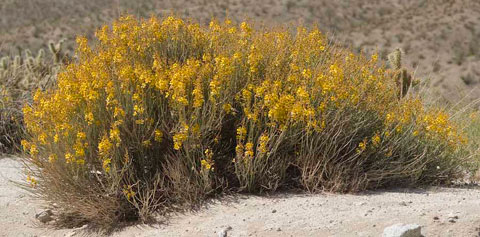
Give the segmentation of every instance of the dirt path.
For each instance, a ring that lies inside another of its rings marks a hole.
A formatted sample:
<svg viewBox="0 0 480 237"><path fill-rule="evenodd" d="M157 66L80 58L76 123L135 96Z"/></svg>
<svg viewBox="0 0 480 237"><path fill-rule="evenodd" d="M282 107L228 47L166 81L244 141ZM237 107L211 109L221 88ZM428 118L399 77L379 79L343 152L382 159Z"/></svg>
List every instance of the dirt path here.
<svg viewBox="0 0 480 237"><path fill-rule="evenodd" d="M174 215L168 224L149 226L139 225L129 227L113 234L118 237L141 236L217 236L219 231L229 226L228 236L380 236L386 226L398 223L415 223L422 226L422 233L426 236L479 236L480 218L480 189L437 188L428 190L400 190L384 192L369 192L359 195L320 194L316 195L279 195L272 197L241 196L214 201L198 211ZM40 203L31 199L25 192L10 182L22 180L21 165L17 161L4 157L0 162L0 236L95 236L95 234L88 234L78 229L69 229L55 230L36 221L33 215L42 210ZM450 222L449 216L458 216L454 223Z"/></svg>

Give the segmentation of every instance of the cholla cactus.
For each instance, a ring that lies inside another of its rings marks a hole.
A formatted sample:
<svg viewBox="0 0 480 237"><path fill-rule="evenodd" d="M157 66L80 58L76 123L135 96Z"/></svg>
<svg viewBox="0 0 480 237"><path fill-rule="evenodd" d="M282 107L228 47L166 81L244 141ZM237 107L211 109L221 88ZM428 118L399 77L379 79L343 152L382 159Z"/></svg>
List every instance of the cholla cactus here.
<svg viewBox="0 0 480 237"><path fill-rule="evenodd" d="M397 70L401 69L402 65L401 61L402 59L401 51L398 47L396 50L388 55L388 59L391 67L395 70Z"/></svg>
<svg viewBox="0 0 480 237"><path fill-rule="evenodd" d="M53 41L49 42L48 47L50 51L53 55L54 57L54 63L60 63L63 58L62 53L62 44L63 46L64 38L57 43L55 44Z"/></svg>
<svg viewBox="0 0 480 237"><path fill-rule="evenodd" d="M37 57L35 59L36 62L34 62L38 65L41 65L42 64L44 59L45 53L44 49L40 49L37 54Z"/></svg>
<svg viewBox="0 0 480 237"><path fill-rule="evenodd" d="M402 65L402 52L398 47L396 50L388 55L388 59L389 63L392 68L390 72L398 87L398 97L401 98L405 97L412 86L416 86L419 82L418 80L414 80L412 74L407 71L407 69L403 68Z"/></svg>
<svg viewBox="0 0 480 237"><path fill-rule="evenodd" d="M0 60L0 68L5 71L8 69L9 57L2 57Z"/></svg>
<svg viewBox="0 0 480 237"><path fill-rule="evenodd" d="M5 80L6 76L8 72L9 57L4 57L0 59L0 82L4 80Z"/></svg>

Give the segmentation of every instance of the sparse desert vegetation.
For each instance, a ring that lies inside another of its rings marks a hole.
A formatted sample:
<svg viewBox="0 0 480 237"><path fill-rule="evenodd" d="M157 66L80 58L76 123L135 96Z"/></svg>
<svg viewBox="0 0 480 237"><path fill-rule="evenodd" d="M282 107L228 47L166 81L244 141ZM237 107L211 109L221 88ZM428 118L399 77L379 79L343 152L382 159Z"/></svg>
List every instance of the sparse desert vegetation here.
<svg viewBox="0 0 480 237"><path fill-rule="evenodd" d="M271 194L282 191L353 193L371 190L457 184L461 182L475 183L479 168L480 120L477 89L480 72L475 69L480 59L477 41L478 3L470 1L322 1L299 1L259 2L255 8L245 1L189 3L186 8L175 2L86 1L81 4L53 1L32 1L28 7L18 7L23 1L7 1L0 9L4 16L0 24L0 153L17 154L24 165L25 182L20 184L54 210L56 227L69 228L85 225L107 231L131 221L147 223L175 212L199 207L209 200L229 194ZM27 16L15 22L12 17L16 14Z"/></svg>

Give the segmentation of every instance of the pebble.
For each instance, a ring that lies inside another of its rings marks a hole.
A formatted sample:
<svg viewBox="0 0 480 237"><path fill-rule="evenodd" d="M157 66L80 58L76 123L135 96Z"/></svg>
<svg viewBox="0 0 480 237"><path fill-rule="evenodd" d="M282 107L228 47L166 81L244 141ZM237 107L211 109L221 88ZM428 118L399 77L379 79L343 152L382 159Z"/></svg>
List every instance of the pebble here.
<svg viewBox="0 0 480 237"><path fill-rule="evenodd" d="M276 213L278 211L274 209L273 208L272 213Z"/></svg>
<svg viewBox="0 0 480 237"><path fill-rule="evenodd" d="M232 227L230 226L228 226L224 228L218 233L218 237L227 237L228 233L228 231L232 230Z"/></svg>
<svg viewBox="0 0 480 237"><path fill-rule="evenodd" d="M415 224L406 224L408 225L400 224L395 224L384 229L383 236L384 237L422 237L421 231L421 227L419 225Z"/></svg>
<svg viewBox="0 0 480 237"><path fill-rule="evenodd" d="M449 219L447 220L451 223L455 223L457 222L455 221L459 219L458 215L454 214L455 213L450 213L447 218Z"/></svg>
<svg viewBox="0 0 480 237"><path fill-rule="evenodd" d="M44 223L46 223L53 220L52 216L53 214L52 210L48 209L36 214L35 217L37 219L41 222Z"/></svg>

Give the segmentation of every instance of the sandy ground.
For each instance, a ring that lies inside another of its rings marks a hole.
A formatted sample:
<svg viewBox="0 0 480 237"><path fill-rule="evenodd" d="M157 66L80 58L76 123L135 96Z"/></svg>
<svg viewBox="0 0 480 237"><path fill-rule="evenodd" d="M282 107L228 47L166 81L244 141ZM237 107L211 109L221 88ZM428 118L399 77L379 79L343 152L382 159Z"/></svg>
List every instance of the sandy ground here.
<svg viewBox="0 0 480 237"><path fill-rule="evenodd" d="M357 195L323 194L310 195L288 194L281 194L269 197L239 196L214 200L197 211L178 214L171 217L168 223L158 224L149 226L143 225L131 226L114 233L116 237L139 236L217 236L218 232L229 226L228 236L381 236L384 228L397 223L414 223L422 226L422 233L426 236L480 236L480 188L465 189L455 188L436 188L425 190L397 190L368 192ZM11 181L22 181L21 163L10 158L2 158L0 162L0 236L99 236L99 234L86 232L85 228L69 229L55 229L48 225L41 224L34 218L35 214L43 210L40 202L35 200ZM452 216L458 216L454 223L449 221Z"/></svg>

